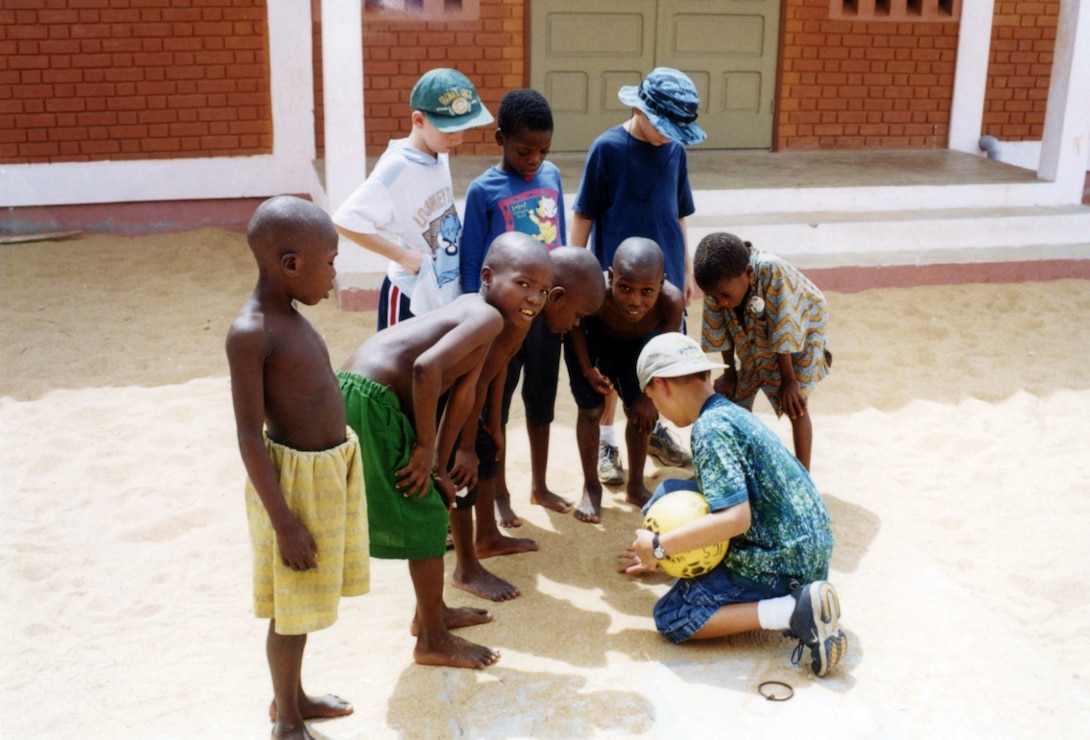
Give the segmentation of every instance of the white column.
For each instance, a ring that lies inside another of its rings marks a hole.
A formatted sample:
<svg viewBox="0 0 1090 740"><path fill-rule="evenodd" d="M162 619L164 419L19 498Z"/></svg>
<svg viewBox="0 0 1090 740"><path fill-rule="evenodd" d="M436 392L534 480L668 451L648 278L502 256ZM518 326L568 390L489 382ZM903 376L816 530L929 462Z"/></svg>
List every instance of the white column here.
<svg viewBox="0 0 1090 740"><path fill-rule="evenodd" d="M975 154L981 153L978 144L981 136L994 7L994 0L963 0L961 14L953 96L948 140L950 149Z"/></svg>
<svg viewBox="0 0 1090 740"><path fill-rule="evenodd" d="M325 151L325 179L326 207L333 213L366 177L363 82L362 0L324 0L321 4L322 25L324 129Z"/></svg>
<svg viewBox="0 0 1090 740"><path fill-rule="evenodd" d="M1061 0L1050 85L1044 127L1038 177L1044 180L1053 181L1067 202L1080 204L1088 163L1088 151L1090 135L1090 3L1082 0Z"/></svg>

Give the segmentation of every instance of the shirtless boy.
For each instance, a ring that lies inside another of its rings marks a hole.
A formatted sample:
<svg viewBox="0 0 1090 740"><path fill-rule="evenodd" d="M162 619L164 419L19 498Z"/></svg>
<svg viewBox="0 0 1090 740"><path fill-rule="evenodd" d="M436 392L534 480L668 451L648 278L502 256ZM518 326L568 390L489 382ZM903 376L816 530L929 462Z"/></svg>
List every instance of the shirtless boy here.
<svg viewBox="0 0 1090 740"><path fill-rule="evenodd" d="M442 309L408 319L373 335L360 346L338 373L349 425L358 432L364 464L364 484L369 510L370 545L373 558L406 559L418 604L412 630L417 638L413 656L417 663L481 669L497 661L500 653L455 636L449 630L491 621L491 615L482 609L448 609L443 601L443 582L449 507L456 494L446 466L459 433L473 408L477 381L492 344L507 322L529 326L544 304L552 278L552 268L541 246L541 258L520 262L521 254L512 255L509 245L499 244L483 263L480 293L463 295ZM440 420L440 396L449 394Z"/></svg>
<svg viewBox="0 0 1090 740"><path fill-rule="evenodd" d="M664 256L656 241L641 237L629 237L619 245L607 275L607 294L601 308L583 322L582 330L569 333L565 353L572 393L579 409L577 419L577 440L584 477L584 495L574 514L577 519L591 523L600 523L602 487L597 470L599 423L606 395L616 387L628 417L625 434L630 470L626 486L626 502L642 507L651 495L644 483L643 470L647 455L648 439L658 418L654 405L640 390L636 373L636 361L645 341L660 333L679 331L684 304L681 291L664 278Z"/></svg>
<svg viewBox="0 0 1090 740"><path fill-rule="evenodd" d="M279 197L262 202L249 223L247 238L259 268L258 284L229 329L226 343L239 448L247 474L246 503L253 550L255 615L270 619L266 649L274 691L272 736L276 738L311 738L303 720L350 715L353 705L335 696L309 697L302 688L300 670L308 633L330 626L336 619L339 597L364 593L370 588L366 515L358 440L346 426L344 407L325 344L313 327L295 308L296 302L311 306L326 298L333 285L339 237L330 218L314 204L297 198Z"/></svg>
<svg viewBox="0 0 1090 740"><path fill-rule="evenodd" d="M485 569L479 559L496 556L538 550L538 544L529 538L513 538L502 535L497 525L495 508L497 474L505 443L501 411L508 364L519 350L530 329L524 322L508 320L492 345L478 381L475 407L463 430L451 477L455 485L472 488L475 480L476 491L459 500L452 522L465 510L463 502L477 499L473 507L477 517L475 541L472 518L453 527L457 564L452 579L453 585L483 598L500 601L519 596L518 588ZM559 246L547 254L553 268L552 284L540 318L551 333L563 334L577 327L582 319L598 310L604 300L605 290L597 260L587 249ZM525 234L510 232L497 237L490 248L489 256L499 243L518 244L527 255L534 251L535 239ZM531 503L547 506L531 493Z"/></svg>

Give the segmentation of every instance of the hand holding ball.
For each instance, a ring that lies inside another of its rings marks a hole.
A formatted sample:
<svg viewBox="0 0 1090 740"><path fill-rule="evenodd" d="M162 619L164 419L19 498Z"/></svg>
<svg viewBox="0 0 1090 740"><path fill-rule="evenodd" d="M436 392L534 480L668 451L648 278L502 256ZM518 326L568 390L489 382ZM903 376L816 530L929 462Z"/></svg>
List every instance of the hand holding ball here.
<svg viewBox="0 0 1090 740"><path fill-rule="evenodd" d="M661 535L698 519L709 514L709 507L703 496L694 491L681 489L674 491L655 501L646 514L644 521L644 528ZM706 573L718 565L724 558L728 550L729 540L717 544L678 554L671 554L666 558L658 561L658 566L669 575L682 578L691 578Z"/></svg>

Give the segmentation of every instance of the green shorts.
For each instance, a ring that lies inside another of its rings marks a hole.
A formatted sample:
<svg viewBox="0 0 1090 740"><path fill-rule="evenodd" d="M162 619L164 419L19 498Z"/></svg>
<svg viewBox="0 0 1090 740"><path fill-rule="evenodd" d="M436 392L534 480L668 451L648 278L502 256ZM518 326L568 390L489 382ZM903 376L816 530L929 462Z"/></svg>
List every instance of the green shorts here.
<svg viewBox="0 0 1090 740"><path fill-rule="evenodd" d="M407 416L401 410L398 398L390 389L362 376L338 370L337 374L345 404L348 424L359 437L368 514L370 553L374 558L420 560L441 557L445 554L448 523L447 509L434 483L430 482L426 495L405 497L397 488L395 471L407 466L416 436Z"/></svg>

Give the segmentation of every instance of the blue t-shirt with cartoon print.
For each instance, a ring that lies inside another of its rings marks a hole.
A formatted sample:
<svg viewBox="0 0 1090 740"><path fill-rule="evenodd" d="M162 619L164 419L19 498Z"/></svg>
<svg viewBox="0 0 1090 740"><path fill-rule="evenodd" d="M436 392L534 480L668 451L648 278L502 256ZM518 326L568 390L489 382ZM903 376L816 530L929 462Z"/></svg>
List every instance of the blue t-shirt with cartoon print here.
<svg viewBox="0 0 1090 740"><path fill-rule="evenodd" d="M528 234L551 250L566 243L565 211L559 169L552 163L545 160L529 183L520 176L493 166L472 182L467 190L464 219L460 244L460 266L462 291L475 293L480 287L480 273L488 248L494 239L503 233L515 231Z"/></svg>

